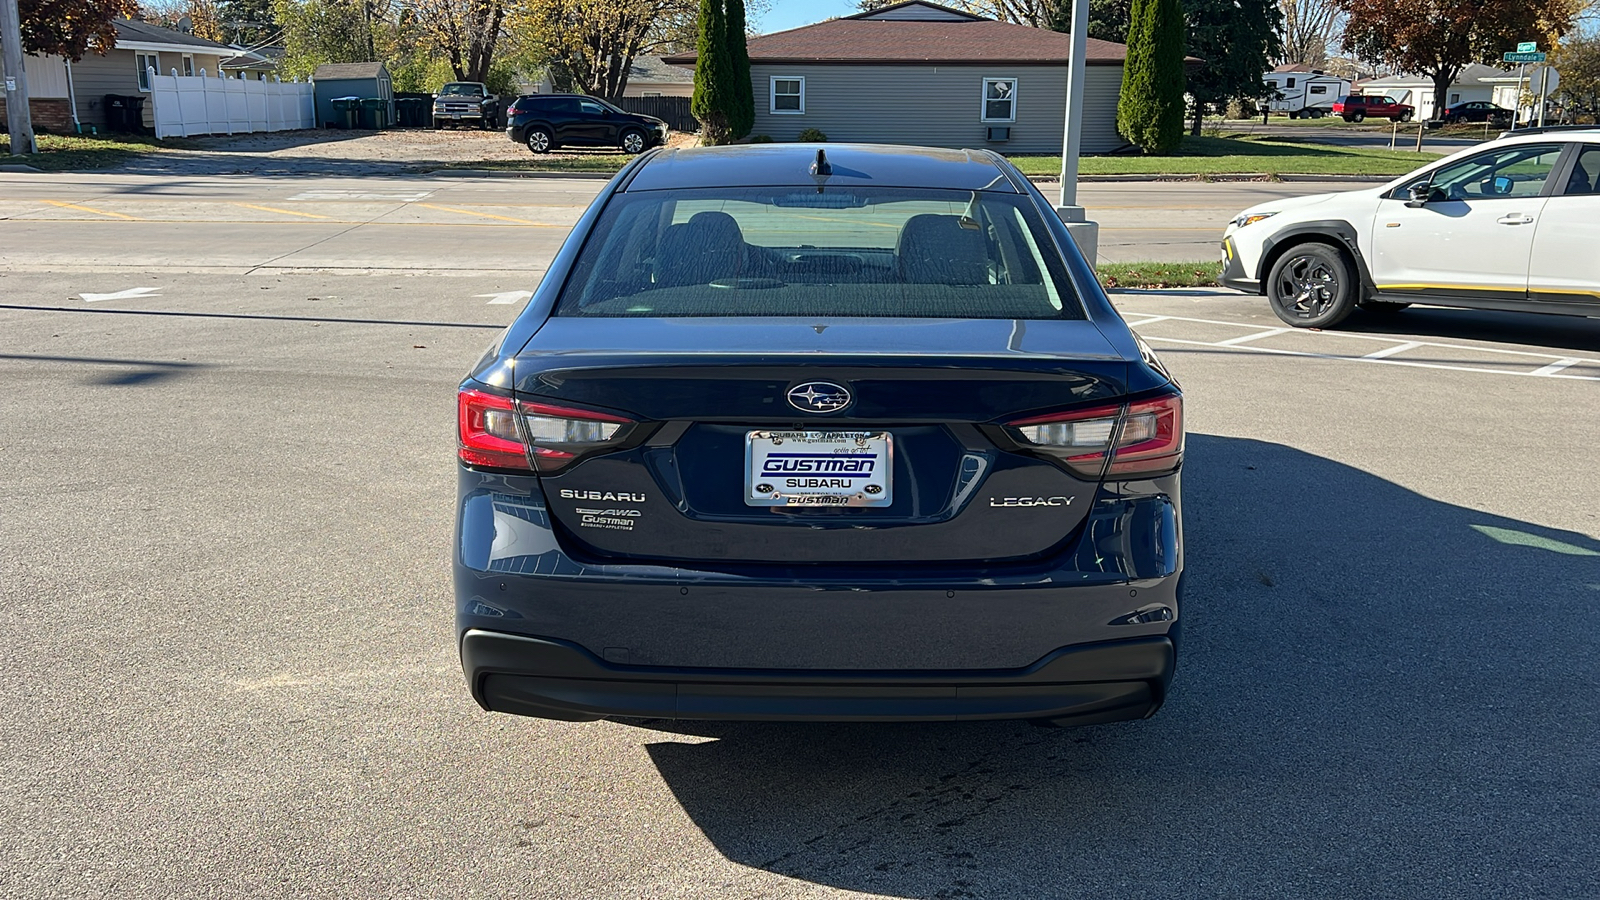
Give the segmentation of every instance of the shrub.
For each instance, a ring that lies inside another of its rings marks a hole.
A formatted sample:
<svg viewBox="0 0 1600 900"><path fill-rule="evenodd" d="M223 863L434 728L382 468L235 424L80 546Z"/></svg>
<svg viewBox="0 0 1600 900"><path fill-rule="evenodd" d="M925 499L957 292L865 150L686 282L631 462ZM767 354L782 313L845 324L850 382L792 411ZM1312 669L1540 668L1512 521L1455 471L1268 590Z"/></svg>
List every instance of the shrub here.
<svg viewBox="0 0 1600 900"><path fill-rule="evenodd" d="M749 143L755 144L774 143L775 139L771 135L762 134L760 135L755 135L749 139Z"/></svg>
<svg viewBox="0 0 1600 900"><path fill-rule="evenodd" d="M826 134L815 128L807 128L799 133L797 140L801 142L825 142L829 139Z"/></svg>

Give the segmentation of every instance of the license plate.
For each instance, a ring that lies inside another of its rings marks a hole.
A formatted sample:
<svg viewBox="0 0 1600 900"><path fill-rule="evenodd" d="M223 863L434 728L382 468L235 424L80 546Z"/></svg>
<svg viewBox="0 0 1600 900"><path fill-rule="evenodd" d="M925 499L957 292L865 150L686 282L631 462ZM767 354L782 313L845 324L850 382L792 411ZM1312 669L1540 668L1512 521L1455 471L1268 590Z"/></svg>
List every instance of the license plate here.
<svg viewBox="0 0 1600 900"><path fill-rule="evenodd" d="M456 114L452 114L451 119L458 120L462 119L463 115L459 113L454 113Z"/></svg>
<svg viewBox="0 0 1600 900"><path fill-rule="evenodd" d="M885 432L750 431L746 440L746 504L752 506L883 506L892 503L892 436Z"/></svg>

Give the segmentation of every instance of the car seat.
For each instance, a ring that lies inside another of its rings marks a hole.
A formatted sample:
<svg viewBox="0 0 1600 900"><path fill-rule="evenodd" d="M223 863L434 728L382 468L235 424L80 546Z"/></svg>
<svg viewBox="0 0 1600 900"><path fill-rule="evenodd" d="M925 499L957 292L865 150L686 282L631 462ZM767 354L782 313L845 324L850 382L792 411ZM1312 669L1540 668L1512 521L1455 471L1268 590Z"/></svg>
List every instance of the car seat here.
<svg viewBox="0 0 1600 900"><path fill-rule="evenodd" d="M671 226L663 232L658 253L659 282L664 286L692 284L706 284L716 280L738 277L744 256L745 243L737 221L729 214L717 211L704 211L694 215L688 222Z"/></svg>
<svg viewBox="0 0 1600 900"><path fill-rule="evenodd" d="M960 217L952 215L920 214L907 220L901 231L896 252L899 272L903 283L921 284L974 285L989 283L987 246L981 229L963 227Z"/></svg>

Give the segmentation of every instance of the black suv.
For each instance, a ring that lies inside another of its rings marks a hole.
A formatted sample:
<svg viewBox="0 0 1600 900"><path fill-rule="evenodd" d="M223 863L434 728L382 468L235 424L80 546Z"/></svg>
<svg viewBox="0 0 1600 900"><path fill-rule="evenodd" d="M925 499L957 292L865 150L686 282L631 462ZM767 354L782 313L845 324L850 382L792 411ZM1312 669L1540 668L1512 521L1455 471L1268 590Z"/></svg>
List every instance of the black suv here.
<svg viewBox="0 0 1600 900"><path fill-rule="evenodd" d="M648 148L665 142L668 128L664 121L653 117L626 112L598 98L575 94L521 95L506 112L506 132L510 140L524 144L536 154L566 146L616 147L629 154L639 153Z"/></svg>

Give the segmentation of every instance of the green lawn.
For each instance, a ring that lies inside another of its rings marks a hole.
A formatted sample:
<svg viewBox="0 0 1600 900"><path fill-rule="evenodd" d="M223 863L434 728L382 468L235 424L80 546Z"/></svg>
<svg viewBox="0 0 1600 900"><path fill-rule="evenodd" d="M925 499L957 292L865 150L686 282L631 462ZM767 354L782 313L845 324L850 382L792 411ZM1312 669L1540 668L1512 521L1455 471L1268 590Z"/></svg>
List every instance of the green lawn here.
<svg viewBox="0 0 1600 900"><path fill-rule="evenodd" d="M158 151L164 148L192 147L192 142L170 139L163 141L144 136L122 135L85 136L40 134L36 135L37 153L11 157L9 135L0 132L0 164L24 164L46 171L67 171L105 168L116 165L133 156Z"/></svg>
<svg viewBox="0 0 1600 900"><path fill-rule="evenodd" d="M1080 160L1080 175L1227 175L1260 174L1271 176L1289 174L1398 176L1440 156L1436 153L1347 147L1285 141L1262 136L1237 134L1223 137L1185 137L1177 155L1166 157L1123 155L1085 157ZM1029 176L1059 174L1060 156L1013 156L1010 160Z"/></svg>
<svg viewBox="0 0 1600 900"><path fill-rule="evenodd" d="M1216 287L1222 264L1218 261L1197 261L1193 262L1105 263L1096 266L1097 274L1102 285L1108 289L1125 288Z"/></svg>

